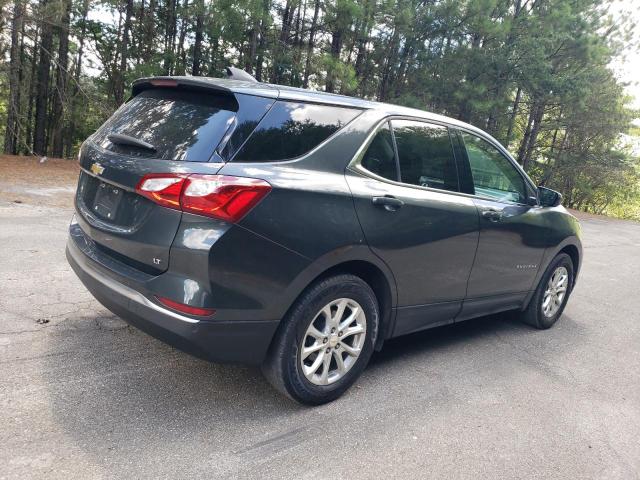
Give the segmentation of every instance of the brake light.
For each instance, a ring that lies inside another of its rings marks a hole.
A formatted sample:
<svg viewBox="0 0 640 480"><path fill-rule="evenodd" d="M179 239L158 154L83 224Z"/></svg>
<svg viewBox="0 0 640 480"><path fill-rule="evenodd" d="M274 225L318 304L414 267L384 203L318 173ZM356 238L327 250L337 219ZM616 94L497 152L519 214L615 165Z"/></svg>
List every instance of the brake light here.
<svg viewBox="0 0 640 480"><path fill-rule="evenodd" d="M174 310L191 315L200 316L210 316L214 314L216 310L211 309L195 307L180 303L164 297L156 296L155 297L158 301L164 305Z"/></svg>
<svg viewBox="0 0 640 480"><path fill-rule="evenodd" d="M181 205L183 211L214 217L231 222L237 222L271 191L271 186L264 180L241 177L237 177L218 175L190 175L187 179L181 198Z"/></svg>
<svg viewBox="0 0 640 480"><path fill-rule="evenodd" d="M151 85L155 86L156 87L177 87L177 82L176 80L168 79L156 79L150 81Z"/></svg>
<svg viewBox="0 0 640 480"><path fill-rule="evenodd" d="M143 177L136 188L136 192L146 197L158 204L169 208L180 209L180 197L184 184L185 176L169 174L148 174Z"/></svg>
<svg viewBox="0 0 640 480"><path fill-rule="evenodd" d="M245 215L271 191L271 185L264 180L251 178L220 175L206 175L194 174L190 175L174 174L148 174L143 177L136 188L138 193L163 206L201 215L217 218L233 223L238 221Z"/></svg>

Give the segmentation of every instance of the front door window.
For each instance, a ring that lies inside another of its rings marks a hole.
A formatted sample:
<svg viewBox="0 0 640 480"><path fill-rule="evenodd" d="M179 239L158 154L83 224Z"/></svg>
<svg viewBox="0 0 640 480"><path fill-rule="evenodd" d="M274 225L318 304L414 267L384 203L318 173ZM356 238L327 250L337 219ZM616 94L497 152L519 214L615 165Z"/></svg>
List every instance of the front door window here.
<svg viewBox="0 0 640 480"><path fill-rule="evenodd" d="M461 132L466 147L476 195L503 202L526 203L526 188L523 178L509 160L495 147L480 137L465 132Z"/></svg>

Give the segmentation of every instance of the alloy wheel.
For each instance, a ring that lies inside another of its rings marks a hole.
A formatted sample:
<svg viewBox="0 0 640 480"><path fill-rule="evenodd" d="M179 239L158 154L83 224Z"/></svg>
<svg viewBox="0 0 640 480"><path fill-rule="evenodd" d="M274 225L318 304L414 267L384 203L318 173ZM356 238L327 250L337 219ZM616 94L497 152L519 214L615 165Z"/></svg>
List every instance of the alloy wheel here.
<svg viewBox="0 0 640 480"><path fill-rule="evenodd" d="M351 369L358 359L362 351L366 337L366 317L363 309L355 300L347 298L341 298L332 301L323 307L315 316L309 325L301 343L299 354L302 371L307 379L314 385L328 385L340 380Z"/></svg>
<svg viewBox="0 0 640 480"><path fill-rule="evenodd" d="M542 306L542 310L545 317L550 318L556 314L560 308L567 293L569 276L567 269L563 266L559 266L554 271L549 280L545 291L543 295Z"/></svg>

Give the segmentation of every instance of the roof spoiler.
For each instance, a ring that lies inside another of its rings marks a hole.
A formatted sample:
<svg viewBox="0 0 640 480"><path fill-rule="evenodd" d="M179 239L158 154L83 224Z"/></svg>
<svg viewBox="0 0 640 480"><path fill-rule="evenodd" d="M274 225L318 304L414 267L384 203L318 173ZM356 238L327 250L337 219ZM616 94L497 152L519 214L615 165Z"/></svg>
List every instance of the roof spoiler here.
<svg viewBox="0 0 640 480"><path fill-rule="evenodd" d="M251 75L245 71L241 69L230 66L226 66L225 71L228 79L254 82L258 81Z"/></svg>

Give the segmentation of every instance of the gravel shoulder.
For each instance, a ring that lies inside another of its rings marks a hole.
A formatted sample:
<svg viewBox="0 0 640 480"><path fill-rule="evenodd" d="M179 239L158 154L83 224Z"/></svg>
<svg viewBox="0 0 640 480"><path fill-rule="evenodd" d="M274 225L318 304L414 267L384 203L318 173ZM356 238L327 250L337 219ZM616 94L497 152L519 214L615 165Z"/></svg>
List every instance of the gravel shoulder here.
<svg viewBox="0 0 640 480"><path fill-rule="evenodd" d="M33 205L55 207L63 207L73 208L73 196L79 172L79 167L76 161L61 159L47 159L43 161L36 157L27 157L0 155L0 201Z"/></svg>

